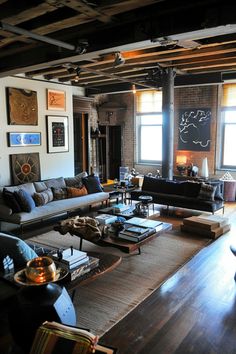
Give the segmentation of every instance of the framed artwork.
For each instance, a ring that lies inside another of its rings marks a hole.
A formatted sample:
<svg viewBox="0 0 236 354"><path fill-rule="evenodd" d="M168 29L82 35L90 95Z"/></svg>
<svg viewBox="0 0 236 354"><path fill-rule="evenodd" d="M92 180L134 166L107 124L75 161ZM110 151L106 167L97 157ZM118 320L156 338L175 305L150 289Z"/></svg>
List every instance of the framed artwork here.
<svg viewBox="0 0 236 354"><path fill-rule="evenodd" d="M66 95L64 91L55 90L47 89L47 109L50 110L56 110L65 111L66 107L65 101Z"/></svg>
<svg viewBox="0 0 236 354"><path fill-rule="evenodd" d="M50 153L65 152L69 151L68 138L68 117L64 116L47 116L47 152Z"/></svg>
<svg viewBox="0 0 236 354"><path fill-rule="evenodd" d="M38 111L37 96L37 92L29 90L14 88L6 87L7 100L8 124L13 125L38 125Z"/></svg>
<svg viewBox="0 0 236 354"><path fill-rule="evenodd" d="M9 132L8 135L8 145L9 147L28 146L37 146L41 145L41 133L39 132L26 132L28 133L20 132Z"/></svg>
<svg viewBox="0 0 236 354"><path fill-rule="evenodd" d="M16 185L24 183L37 181L41 179L40 170L40 166L39 153L29 153L27 154L14 154L10 155L10 161L12 180L12 184Z"/></svg>
<svg viewBox="0 0 236 354"><path fill-rule="evenodd" d="M179 112L179 119L178 130L179 134L178 141L178 150L203 151L210 151L211 135L211 108L200 108L196 109L194 108L192 109L181 109Z"/></svg>

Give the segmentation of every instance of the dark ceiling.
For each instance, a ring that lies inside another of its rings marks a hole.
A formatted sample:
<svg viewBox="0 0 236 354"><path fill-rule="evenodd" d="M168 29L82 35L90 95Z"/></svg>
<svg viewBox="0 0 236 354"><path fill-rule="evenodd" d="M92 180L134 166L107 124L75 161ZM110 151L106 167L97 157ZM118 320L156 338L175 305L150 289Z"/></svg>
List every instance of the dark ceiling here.
<svg viewBox="0 0 236 354"><path fill-rule="evenodd" d="M0 0L0 77L23 73L28 77L75 85L84 87L88 95L93 94L130 90L133 83L138 88L160 88L162 72L172 67L176 73L175 86L194 84L215 83L236 77L236 1L192 0L112 0L49 0L45 1L35 0Z"/></svg>

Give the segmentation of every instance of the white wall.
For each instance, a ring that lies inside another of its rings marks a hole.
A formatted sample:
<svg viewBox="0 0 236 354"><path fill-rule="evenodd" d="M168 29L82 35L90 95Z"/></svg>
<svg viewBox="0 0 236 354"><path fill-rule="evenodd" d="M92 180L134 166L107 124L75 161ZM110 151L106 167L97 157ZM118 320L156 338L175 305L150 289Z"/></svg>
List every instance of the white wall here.
<svg viewBox="0 0 236 354"><path fill-rule="evenodd" d="M83 90L79 88L73 88L72 86L27 79L22 77L8 77L6 78L0 79L0 186L8 185L11 184L10 163L10 159L9 155L14 154L39 152L41 175L41 179L64 176L74 176L74 159L73 136L73 118L72 95L84 96ZM7 87L19 88L37 91L38 109L38 126L26 125L9 125L7 115L6 88ZM47 153L46 117L48 115L63 116L68 116L69 120L69 152L59 153ZM7 132L41 132L41 146L19 147L8 147L7 138ZM61 111L47 110L46 91L47 88L52 89L62 90L66 92L66 111Z"/></svg>

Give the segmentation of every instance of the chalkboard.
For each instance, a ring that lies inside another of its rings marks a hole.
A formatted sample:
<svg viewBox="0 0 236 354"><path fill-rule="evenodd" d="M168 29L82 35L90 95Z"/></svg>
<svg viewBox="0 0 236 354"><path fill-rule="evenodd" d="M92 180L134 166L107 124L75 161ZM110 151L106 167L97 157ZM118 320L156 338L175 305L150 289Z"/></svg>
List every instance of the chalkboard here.
<svg viewBox="0 0 236 354"><path fill-rule="evenodd" d="M211 119L211 109L207 108L199 108L197 109L181 109L179 112L179 122L178 129L179 133L178 144L178 150L204 151L210 151L210 145L211 141L210 137Z"/></svg>

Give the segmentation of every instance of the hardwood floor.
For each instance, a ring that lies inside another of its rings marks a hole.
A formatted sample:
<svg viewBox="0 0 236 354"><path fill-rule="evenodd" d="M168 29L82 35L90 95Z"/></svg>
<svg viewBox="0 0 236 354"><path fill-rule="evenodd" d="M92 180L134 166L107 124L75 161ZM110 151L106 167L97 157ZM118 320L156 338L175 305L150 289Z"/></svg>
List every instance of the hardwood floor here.
<svg viewBox="0 0 236 354"><path fill-rule="evenodd" d="M122 320L117 324L101 338L105 343L118 348L120 354L159 354L208 353L227 354L236 353L236 284L234 278L236 267L236 258L230 250L230 244L236 244L236 203L226 203L225 216L230 217L231 231L222 236L205 248L173 276Z"/></svg>
<svg viewBox="0 0 236 354"><path fill-rule="evenodd" d="M181 354L185 353L210 354L231 354L236 353L236 284L234 278L236 267L236 258L230 250L230 244L236 244L236 203L226 203L225 216L230 217L231 231L221 237L202 250L159 288L129 314L102 337L101 342L119 349L117 354ZM0 317L0 354L9 354L9 343L11 339L7 330L7 323L5 317ZM174 227L181 221L176 218L171 221ZM21 354L14 350L11 354ZM51 228L47 224L46 229ZM28 237L33 234L29 232Z"/></svg>

